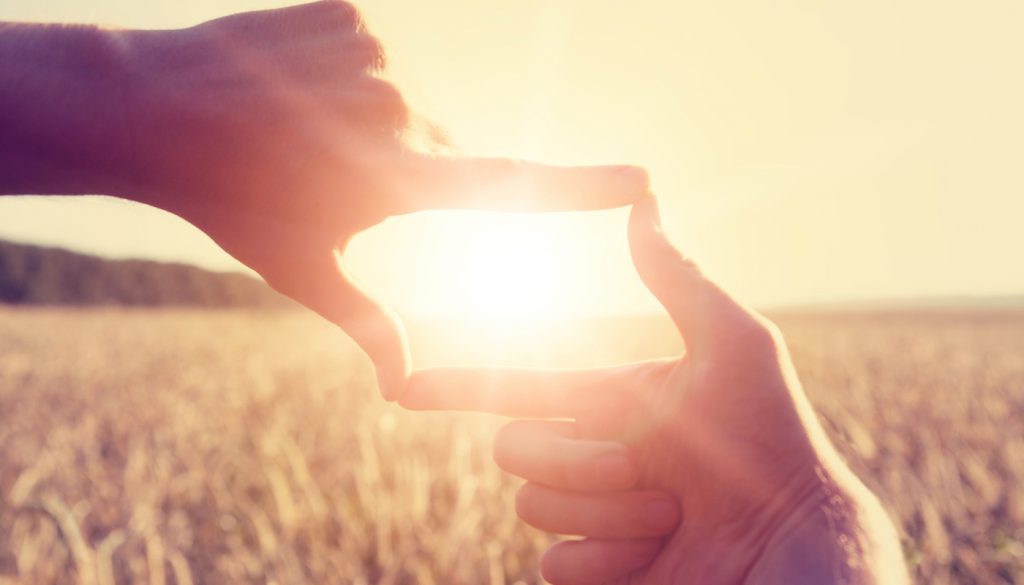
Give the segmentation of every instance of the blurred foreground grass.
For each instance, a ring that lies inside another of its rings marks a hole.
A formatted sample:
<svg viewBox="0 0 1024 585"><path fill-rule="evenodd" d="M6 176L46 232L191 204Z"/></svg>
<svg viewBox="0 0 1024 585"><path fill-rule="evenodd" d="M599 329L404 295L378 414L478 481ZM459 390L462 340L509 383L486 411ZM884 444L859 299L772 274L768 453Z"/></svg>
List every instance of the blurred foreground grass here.
<svg viewBox="0 0 1024 585"><path fill-rule="evenodd" d="M368 364L342 334L307 314L190 311L44 310L0 309L0 583L177 583L397 583L490 584L539 583L535 561L549 539L516 523L511 508L516 483L502 476L490 461L490 439L501 420L478 415L404 412L377 399ZM920 583L1015 583L1024 577L1024 314L924 314L788 315L779 318L806 386L827 427L858 473L877 491L902 526L907 557ZM587 365L674 354L681 347L666 320L647 319L516 329L461 328L458 336L427 322L411 327L417 366L458 362L498 362L541 365Z"/></svg>

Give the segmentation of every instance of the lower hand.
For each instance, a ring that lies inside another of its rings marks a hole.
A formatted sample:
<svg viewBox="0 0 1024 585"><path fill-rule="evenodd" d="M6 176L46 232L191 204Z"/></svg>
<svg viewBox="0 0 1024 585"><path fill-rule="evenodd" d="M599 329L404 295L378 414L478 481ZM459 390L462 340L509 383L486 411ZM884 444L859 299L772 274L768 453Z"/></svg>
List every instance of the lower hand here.
<svg viewBox="0 0 1024 585"><path fill-rule="evenodd" d="M629 226L631 251L640 277L670 313L684 339L688 352L680 359L593 370L542 371L500 368L443 368L415 373L401 404L412 409L478 410L519 417L571 419L575 422L514 422L500 434L495 455L502 467L528 480L516 501L523 520L543 529L589 537L552 546L542 561L542 574L555 585L599 583L657 584L683 582L708 584L831 583L906 583L906 576L896 532L876 499L847 468L829 442L803 392L779 332L770 322L742 307L709 281L663 237L652 198L635 204ZM607 453L629 454L631 463L603 467L620 472L591 473ZM681 522L668 538L656 539L677 521L671 507L664 507L664 494L670 494L679 502ZM663 510L663 524L657 524L658 506Z"/></svg>

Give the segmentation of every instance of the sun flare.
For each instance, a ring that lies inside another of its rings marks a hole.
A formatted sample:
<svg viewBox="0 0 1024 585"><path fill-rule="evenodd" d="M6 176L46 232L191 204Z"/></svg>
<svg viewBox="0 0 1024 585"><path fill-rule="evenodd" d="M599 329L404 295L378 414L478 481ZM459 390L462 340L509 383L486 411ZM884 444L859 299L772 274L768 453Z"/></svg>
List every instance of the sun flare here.
<svg viewBox="0 0 1024 585"><path fill-rule="evenodd" d="M395 309L402 317L467 321L495 330L510 331L524 328L534 331L572 319L604 315L659 310L634 273L626 239L627 209L579 213L521 214L474 212L431 212L394 218L356 237L345 252L345 268L375 297Z"/></svg>
<svg viewBox="0 0 1024 585"><path fill-rule="evenodd" d="M552 241L551 235L539 229L531 229L516 218L492 218L486 224L466 234L466 251L459 261L450 267L458 306L462 307L463 315L479 319L494 320L521 319L547 316L563 305L558 280L559 267L556 256L557 242Z"/></svg>

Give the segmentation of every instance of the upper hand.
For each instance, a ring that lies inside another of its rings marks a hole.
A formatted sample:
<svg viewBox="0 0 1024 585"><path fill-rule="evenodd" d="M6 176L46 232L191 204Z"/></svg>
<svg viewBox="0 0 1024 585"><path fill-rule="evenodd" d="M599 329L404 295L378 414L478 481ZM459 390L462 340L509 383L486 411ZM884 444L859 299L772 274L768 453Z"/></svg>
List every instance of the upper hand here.
<svg viewBox="0 0 1024 585"><path fill-rule="evenodd" d="M517 210L595 209L627 205L647 191L646 174L633 167L558 168L517 161L440 156L417 150L408 139L413 119L398 89L377 76L384 59L380 45L366 30L353 6L339 1L325 1L289 8L233 15L186 29L166 31L122 31L117 34L127 53L128 148L134 161L131 197L170 211L198 226L230 254L260 274L270 285L344 328L373 359L384 396L395 399L405 384L409 366L404 334L394 316L361 291L338 264L338 257L351 236L394 215L435 208L471 208Z"/></svg>
<svg viewBox="0 0 1024 585"><path fill-rule="evenodd" d="M708 584L761 583L900 582L903 576L900 550L891 525L876 501L836 455L804 395L780 335L772 324L732 300L668 243L660 229L653 197L634 205L629 228L631 250L640 277L671 314L688 348L683 358L595 370L548 370L448 368L415 373L401 404L414 409L469 409L520 417L575 419L570 433L561 422L513 422L499 436L495 457L502 467L529 480L516 502L524 520L544 529L591 537L586 540L556 544L546 555L541 570L553 584L690 582ZM680 526L663 543L653 539L677 519L667 507L662 525L646 524L645 507L663 497L662 492L674 495L680 506ZM615 452L615 442L626 448L634 466L600 479L585 471L595 469L599 456Z"/></svg>

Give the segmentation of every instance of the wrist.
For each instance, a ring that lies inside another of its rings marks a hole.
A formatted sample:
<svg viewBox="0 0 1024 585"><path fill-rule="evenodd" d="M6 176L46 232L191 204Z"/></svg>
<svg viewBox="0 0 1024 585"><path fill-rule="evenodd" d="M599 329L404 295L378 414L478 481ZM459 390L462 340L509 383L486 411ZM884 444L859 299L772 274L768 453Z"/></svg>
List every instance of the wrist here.
<svg viewBox="0 0 1024 585"><path fill-rule="evenodd" d="M877 498L839 462L840 467L821 465L817 467L818 485L785 515L771 532L762 554L750 573L751 583L844 583L852 585L904 585L909 582L897 533L893 524Z"/></svg>
<svg viewBox="0 0 1024 585"><path fill-rule="evenodd" d="M131 190L132 150L125 107L126 47L119 32L86 25L41 25L20 24L0 24L0 105L0 124L5 130L0 137L0 193L73 195L82 194L122 195Z"/></svg>
<svg viewBox="0 0 1024 585"><path fill-rule="evenodd" d="M185 29L153 30L126 30L116 32L123 57L120 73L125 136L131 154L127 166L129 182L119 196L180 214L180 193L193 189L196 183L189 174L202 167L202 159L191 158L202 146L189 131L188 112L199 99L195 94L195 71L202 71L214 52L210 46L197 41L193 27Z"/></svg>

